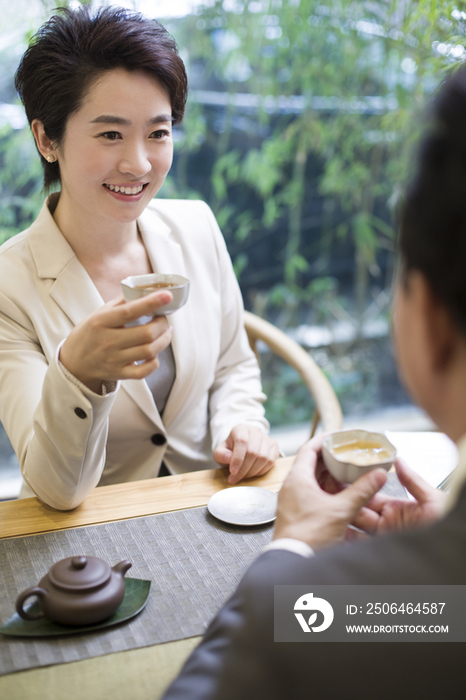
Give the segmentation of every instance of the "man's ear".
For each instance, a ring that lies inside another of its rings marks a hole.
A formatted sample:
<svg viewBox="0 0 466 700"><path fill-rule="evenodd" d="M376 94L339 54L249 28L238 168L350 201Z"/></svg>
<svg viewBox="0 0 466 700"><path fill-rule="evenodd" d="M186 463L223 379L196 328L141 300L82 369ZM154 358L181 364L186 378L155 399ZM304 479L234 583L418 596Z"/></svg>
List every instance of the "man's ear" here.
<svg viewBox="0 0 466 700"><path fill-rule="evenodd" d="M410 293L414 294L422 321L429 364L434 373L441 373L448 369L455 355L459 338L459 334L451 320L450 313L434 292L425 276L420 271L411 271L409 281Z"/></svg>
<svg viewBox="0 0 466 700"><path fill-rule="evenodd" d="M34 119L31 124L31 128L35 139L38 150L45 159L49 156L53 156L56 161L56 148L54 144L47 135L42 122L38 119Z"/></svg>

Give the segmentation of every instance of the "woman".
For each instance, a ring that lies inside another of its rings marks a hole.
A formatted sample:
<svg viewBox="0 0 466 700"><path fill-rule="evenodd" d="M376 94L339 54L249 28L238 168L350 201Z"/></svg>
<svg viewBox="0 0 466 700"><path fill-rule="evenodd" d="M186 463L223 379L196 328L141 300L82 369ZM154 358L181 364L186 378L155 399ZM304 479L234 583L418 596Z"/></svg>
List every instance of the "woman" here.
<svg viewBox="0 0 466 700"><path fill-rule="evenodd" d="M172 474L228 463L231 483L267 472L278 455L277 444L267 436L258 366L244 336L241 297L221 233L210 210L203 202L154 200L171 166L173 150L172 125L182 120L186 98L186 73L172 37L156 21L119 8L101 8L94 12L83 6L77 11L61 10L41 28L20 63L15 80L44 166L45 188L59 182L60 192L50 195L32 226L0 247L0 416L19 459L25 485L21 495L35 495L57 509L74 509L96 485L156 477L163 462ZM126 304L120 294L120 282L125 276L153 272L178 273L191 279L189 302L169 319L158 317L143 325L124 326L159 309L172 298L165 290Z"/></svg>

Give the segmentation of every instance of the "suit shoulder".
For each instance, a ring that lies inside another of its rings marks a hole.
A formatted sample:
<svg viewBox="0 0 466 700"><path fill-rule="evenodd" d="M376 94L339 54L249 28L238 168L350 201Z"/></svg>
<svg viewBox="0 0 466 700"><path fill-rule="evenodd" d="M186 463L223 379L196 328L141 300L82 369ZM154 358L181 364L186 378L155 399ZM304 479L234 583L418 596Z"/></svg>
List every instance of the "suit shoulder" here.
<svg viewBox="0 0 466 700"><path fill-rule="evenodd" d="M18 249L18 246L22 247L26 243L28 234L28 229L24 231L13 236L5 241L0 247L0 257L8 256L8 252L9 253Z"/></svg>
<svg viewBox="0 0 466 700"><path fill-rule="evenodd" d="M182 212L184 213L194 211L211 211L209 205L201 199L158 199L157 198L149 202L148 209L152 209L152 211L170 214L176 214L176 212Z"/></svg>
<svg viewBox="0 0 466 700"><path fill-rule="evenodd" d="M167 226L175 240L195 243L197 241L213 241L215 246L221 245L223 238L214 214L208 205L202 200L155 199L150 202L140 221L149 222L151 216L156 218Z"/></svg>
<svg viewBox="0 0 466 700"><path fill-rule="evenodd" d="M14 236L3 243L0 247L0 283L1 287L8 290L17 285L19 278L28 279L34 266L31 257L28 239L28 229Z"/></svg>
<svg viewBox="0 0 466 700"><path fill-rule="evenodd" d="M187 225L192 232L198 228L205 231L206 228L219 230L215 217L211 209L204 201L200 200L162 199L153 199L149 204L146 210L160 219L171 228L177 228L184 229Z"/></svg>

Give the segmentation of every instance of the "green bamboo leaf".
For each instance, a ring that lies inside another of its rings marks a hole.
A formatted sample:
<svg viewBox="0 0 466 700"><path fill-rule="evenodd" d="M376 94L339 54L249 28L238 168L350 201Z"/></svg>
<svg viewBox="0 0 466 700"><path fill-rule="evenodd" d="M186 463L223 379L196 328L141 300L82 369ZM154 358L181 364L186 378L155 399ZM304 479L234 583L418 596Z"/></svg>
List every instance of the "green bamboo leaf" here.
<svg viewBox="0 0 466 700"><path fill-rule="evenodd" d="M32 637L49 637L89 632L111 627L130 619L139 613L146 605L151 585L151 581L126 577L124 580L125 584L125 595L123 601L116 612L108 619L94 625L82 626L72 626L55 623L45 618L32 621L23 620L16 612L0 629L0 633L7 636ZM40 605L36 602L27 610L32 614L40 612Z"/></svg>

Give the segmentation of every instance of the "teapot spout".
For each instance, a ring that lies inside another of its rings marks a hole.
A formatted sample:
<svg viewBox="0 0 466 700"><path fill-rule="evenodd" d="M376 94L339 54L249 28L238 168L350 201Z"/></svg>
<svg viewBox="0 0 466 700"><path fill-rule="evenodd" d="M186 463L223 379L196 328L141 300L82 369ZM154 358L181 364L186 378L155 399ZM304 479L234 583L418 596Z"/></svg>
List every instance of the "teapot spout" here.
<svg viewBox="0 0 466 700"><path fill-rule="evenodd" d="M112 569L114 572L122 576L124 576L128 569L132 567L132 563L128 560L123 560L115 565Z"/></svg>

